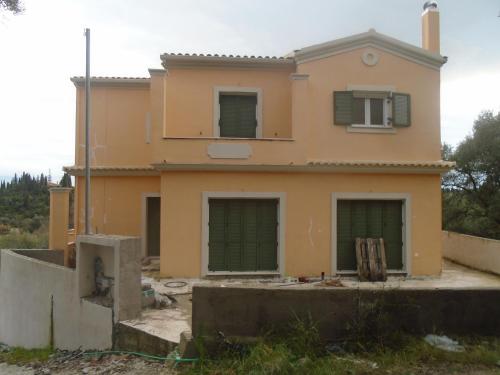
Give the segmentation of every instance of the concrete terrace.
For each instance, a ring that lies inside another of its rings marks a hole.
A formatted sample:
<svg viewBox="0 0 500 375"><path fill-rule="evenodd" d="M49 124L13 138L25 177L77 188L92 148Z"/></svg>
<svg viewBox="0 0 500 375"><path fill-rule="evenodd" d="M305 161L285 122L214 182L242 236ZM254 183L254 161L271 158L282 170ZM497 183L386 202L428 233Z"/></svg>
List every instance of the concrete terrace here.
<svg viewBox="0 0 500 375"><path fill-rule="evenodd" d="M335 280L339 280L341 284L334 283L340 286L330 286L326 283L318 281L306 283L300 283L294 280L254 278L250 279L185 279L159 278L157 272L151 271L143 273L143 282L150 283L157 293L163 294L173 297L178 302L167 308L161 309L144 309L138 319L121 322L126 325L175 344L179 343L181 332L186 331L191 331L192 321L192 313L191 298L193 286L200 285L226 287L291 289L343 288L368 289L500 289L500 276L475 270L449 261L443 260L443 273L438 277L429 277L407 278L396 276L390 276L387 282L358 282L355 277L343 277Z"/></svg>

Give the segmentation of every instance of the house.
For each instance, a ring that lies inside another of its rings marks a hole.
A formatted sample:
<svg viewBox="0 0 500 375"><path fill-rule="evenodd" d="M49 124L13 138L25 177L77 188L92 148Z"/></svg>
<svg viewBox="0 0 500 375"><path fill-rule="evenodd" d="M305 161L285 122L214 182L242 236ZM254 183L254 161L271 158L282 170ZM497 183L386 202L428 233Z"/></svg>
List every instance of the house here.
<svg viewBox="0 0 500 375"><path fill-rule="evenodd" d="M439 15L436 3L426 3L422 18L422 47L414 46L371 30L364 33L300 49L284 57L183 54L162 54L161 61L164 69L149 69L149 78L95 77L91 79L91 226L94 233L141 236L143 257L160 257L160 275L175 277L201 277L213 275L327 275L351 273L356 269L354 237L384 237L389 272L411 276L440 274L441 270L441 204L440 175L453 165L440 159L440 69L447 59L440 54ZM75 165L64 169L76 177L75 200L75 222L77 234L84 231L84 98L84 77L73 77L77 99Z"/></svg>

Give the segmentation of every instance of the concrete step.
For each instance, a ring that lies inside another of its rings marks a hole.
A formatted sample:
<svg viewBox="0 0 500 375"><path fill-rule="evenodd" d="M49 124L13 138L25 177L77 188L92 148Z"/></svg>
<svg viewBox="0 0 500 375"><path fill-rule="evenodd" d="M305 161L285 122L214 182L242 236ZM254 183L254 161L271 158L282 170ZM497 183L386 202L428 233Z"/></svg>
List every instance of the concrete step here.
<svg viewBox="0 0 500 375"><path fill-rule="evenodd" d="M178 344L164 339L131 326L120 323L115 324L114 350L118 350L139 352L161 356L166 356L176 348Z"/></svg>
<svg viewBox="0 0 500 375"><path fill-rule="evenodd" d="M190 331L183 331L180 336L180 341L178 349L179 355L182 358L197 358L198 356L198 351L196 347L195 342L192 336L192 332Z"/></svg>

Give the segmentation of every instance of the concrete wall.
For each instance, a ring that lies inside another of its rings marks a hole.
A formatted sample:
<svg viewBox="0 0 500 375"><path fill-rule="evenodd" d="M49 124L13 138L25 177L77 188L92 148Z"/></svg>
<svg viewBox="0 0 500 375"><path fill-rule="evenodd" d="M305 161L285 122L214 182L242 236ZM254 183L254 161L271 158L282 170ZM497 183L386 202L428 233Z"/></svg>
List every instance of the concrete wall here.
<svg viewBox="0 0 500 375"><path fill-rule="evenodd" d="M40 260L41 261L50 263L61 266L64 266L64 250L49 250L43 249L39 250L32 249L30 250L12 250L17 254Z"/></svg>
<svg viewBox="0 0 500 375"><path fill-rule="evenodd" d="M472 236L452 232L442 231L442 237L443 257L466 266L480 270L495 273L500 275L500 241L496 240Z"/></svg>
<svg viewBox="0 0 500 375"><path fill-rule="evenodd" d="M6 250L1 252L2 261L0 271L0 341L12 346L20 346L28 348L37 348L49 346L52 337L55 348L68 349L104 349L112 347L112 314L111 309L92 306L85 302L81 302L76 293L76 271Z"/></svg>
<svg viewBox="0 0 500 375"><path fill-rule="evenodd" d="M46 347L52 343L56 348L73 350L79 348L86 350L98 349L102 350L112 348L114 317L115 321L134 318L141 309L140 268L140 247L138 238L111 236L83 236L77 239L79 260L76 270L39 260L60 261L61 255L56 251L22 250L17 251L5 250L0 251L0 341L12 346L20 346L28 348L37 348ZM93 273L95 255L102 253L108 255L104 264L111 264L112 275L115 279L114 309L95 304L82 298L84 294L90 294L89 288L83 287L89 283L89 274ZM88 249L79 249L82 243L90 244ZM80 259L91 259L84 262Z"/></svg>
<svg viewBox="0 0 500 375"><path fill-rule="evenodd" d="M113 278L113 283L111 295L113 300L114 322L136 318L141 310L141 264L140 239L131 237L96 235L82 235L77 238L78 297L90 297L95 288L94 267L96 257L101 257L103 263L105 276Z"/></svg>
<svg viewBox="0 0 500 375"><path fill-rule="evenodd" d="M366 322L379 316L388 323L386 328L419 334L438 332L450 334L500 335L500 289L387 289L321 288L308 289L260 288L194 286L193 291L193 306L192 327L194 336L206 335L211 337L221 330L226 336L258 336L272 329L287 329L296 315L306 320L310 315L317 324L321 335L326 339L340 339L348 333L347 326L356 321Z"/></svg>

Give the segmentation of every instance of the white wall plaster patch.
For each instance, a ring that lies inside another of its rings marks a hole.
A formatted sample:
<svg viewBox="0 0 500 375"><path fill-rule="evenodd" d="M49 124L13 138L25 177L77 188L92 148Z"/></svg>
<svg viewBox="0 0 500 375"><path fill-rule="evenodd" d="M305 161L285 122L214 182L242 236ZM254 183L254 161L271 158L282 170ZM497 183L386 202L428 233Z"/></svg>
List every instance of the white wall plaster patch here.
<svg viewBox="0 0 500 375"><path fill-rule="evenodd" d="M252 154L252 147L248 144L236 144L216 143L212 143L208 145L207 152L210 158L215 159L248 159Z"/></svg>

